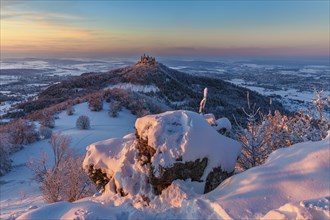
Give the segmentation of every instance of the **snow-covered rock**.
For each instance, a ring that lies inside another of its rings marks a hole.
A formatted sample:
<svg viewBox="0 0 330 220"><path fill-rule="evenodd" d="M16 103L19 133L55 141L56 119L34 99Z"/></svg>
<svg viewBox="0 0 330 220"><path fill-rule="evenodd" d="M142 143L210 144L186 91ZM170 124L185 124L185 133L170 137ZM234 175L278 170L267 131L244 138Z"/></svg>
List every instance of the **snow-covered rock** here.
<svg viewBox="0 0 330 220"><path fill-rule="evenodd" d="M151 160L152 174L151 183L155 186L170 184L174 179L186 179L190 178L195 181L202 181L206 182L204 191L208 192L212 190L226 178L230 176L234 170L235 165L241 149L240 143L217 133L201 115L194 112L179 110L181 111L171 111L156 115L150 115L137 119L135 124L138 138L145 141L147 145L154 149L155 151L150 159Z"/></svg>
<svg viewBox="0 0 330 220"><path fill-rule="evenodd" d="M216 125L216 120L214 114L210 113L206 114L203 115L203 116L208 123L213 126Z"/></svg>
<svg viewBox="0 0 330 220"><path fill-rule="evenodd" d="M151 194L152 187L147 182L148 176L148 167L142 166L139 162L139 153L137 149L138 141L133 133L121 138L115 138L95 143L87 147L87 153L84 160L83 165L89 176L93 176L93 174L97 169L101 169L102 172L107 175L109 182L104 186L107 193L121 193L123 196L128 194L131 195L138 195L136 194L146 195ZM91 166L95 169L91 170ZM96 180L98 181L104 181L103 180Z"/></svg>
<svg viewBox="0 0 330 220"><path fill-rule="evenodd" d="M195 186L198 182L175 180L162 194L151 199L148 205L145 201L105 193L100 196L87 198L73 203L62 202L53 204L33 210L16 219L101 219L105 218L130 219L307 219L329 219L330 171L330 160L329 147L330 135L326 139L318 142L309 142L297 144L288 148L278 150L271 155L265 164L233 176L228 179L210 193L203 195L196 193Z"/></svg>
<svg viewBox="0 0 330 220"><path fill-rule="evenodd" d="M241 147L239 143L216 132L201 115L188 111L171 111L156 115L150 115L137 119L135 124L136 130L136 135L130 134L123 138L111 139L93 144L87 147L87 153L83 165L85 169L89 171L91 177L96 169L100 169L106 174L110 181L106 187L107 192L108 191L125 195L129 194L134 195L139 194L148 195L153 187L155 194L160 194L162 190L169 186L175 179L188 179L203 182L205 186L204 192L208 192L212 190L226 178L232 175ZM93 170L89 170L92 166Z"/></svg>
<svg viewBox="0 0 330 220"><path fill-rule="evenodd" d="M228 118L224 117L220 118L216 120L214 115L211 113L207 113L209 114L203 114L203 116L208 123L217 131L218 131L223 134L223 133L231 131L232 127L232 125Z"/></svg>
<svg viewBox="0 0 330 220"><path fill-rule="evenodd" d="M224 117L221 118L217 120L216 119L215 125L216 123L216 130L219 131L223 129L227 131L229 131L233 128L232 127L231 123L228 118Z"/></svg>
<svg viewBox="0 0 330 220"><path fill-rule="evenodd" d="M240 152L241 147L239 143L227 137L220 135L197 113L188 111L171 111L156 115L150 115L137 119L135 124L139 137L148 141L148 145L157 150L151 161L155 171L155 175L159 174L160 167L169 167L175 163L180 157L182 162L191 161L206 157L209 161L203 177L204 181L207 175L213 168L220 167L227 172L232 172L235 166L236 160Z"/></svg>

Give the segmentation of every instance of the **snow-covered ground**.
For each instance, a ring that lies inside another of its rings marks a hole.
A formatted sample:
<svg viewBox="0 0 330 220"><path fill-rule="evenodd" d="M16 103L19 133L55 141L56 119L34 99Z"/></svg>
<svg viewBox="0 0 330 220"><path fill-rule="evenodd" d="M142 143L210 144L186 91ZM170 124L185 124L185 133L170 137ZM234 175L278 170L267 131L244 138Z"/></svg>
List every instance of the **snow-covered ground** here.
<svg viewBox="0 0 330 220"><path fill-rule="evenodd" d="M122 110L117 118L109 117L107 111L108 105L104 104L104 109L100 112L91 112L88 108L87 102L75 106L75 114L69 117L65 112L59 113L59 119L55 120L55 127L52 132L61 132L62 134L72 136L72 141L71 146L77 154L84 155L86 152L86 146L97 141L117 137L121 137L126 134L134 132L134 124L136 117L127 110ZM39 158L42 152L46 152L48 155L52 155L51 149L48 140L42 140L26 146L24 149L14 154L11 159L13 160L13 168L11 172L4 176L0 177L0 205L1 209L0 218L4 219L13 217L31 208L43 206L45 205L41 196L37 183L31 180L32 174L25 164L31 158ZM81 115L87 115L90 119L91 125L91 129L87 130L79 130L75 128L76 119Z"/></svg>
<svg viewBox="0 0 330 220"><path fill-rule="evenodd" d="M25 58L20 59L16 59L4 59L0 61L0 69L6 69L4 70L13 69L22 70L26 69L37 70L43 70L43 72L52 75L79 75L85 72L93 72L98 71L100 72L105 71L109 71L110 69L119 68L133 62L126 59L116 59L116 58L96 60L94 59L83 59L79 58L73 59L59 59ZM10 76L0 75L0 79L11 80L5 77L12 77Z"/></svg>
<svg viewBox="0 0 330 220"><path fill-rule="evenodd" d="M286 99L301 100L299 101L311 102L312 99L315 99L315 93L306 91L299 91L295 89L291 89L275 90L266 89L262 87L252 85L252 84L241 79L233 79L231 80L227 80L227 81L240 86L245 87L249 89L257 92L263 95L269 96L272 95L279 95L283 98ZM330 91L324 91L324 95L325 97L330 96Z"/></svg>
<svg viewBox="0 0 330 220"><path fill-rule="evenodd" d="M227 179L213 191L207 194L200 194L194 190L194 182L178 180L174 181L160 196L156 196L149 202L135 199L129 196L122 197L118 194L108 192L71 203L63 202L47 205L38 204L39 209L28 204L24 208L28 211L17 219L284 219L329 219L330 173L330 160L329 147L330 135L325 139L318 142L308 142L297 144L285 149L280 149L272 153L264 165L256 167ZM30 199L21 197L16 199L16 203ZM17 212L15 205L11 211Z"/></svg>
<svg viewBox="0 0 330 220"><path fill-rule="evenodd" d="M325 140L318 142L309 142L298 144L286 149L281 149L273 153L265 164L229 178L213 191L205 195L201 194L204 189L196 190L200 185L196 182L177 180L159 196L155 196L148 204L144 201L107 193L83 199L74 203L62 202L48 205L44 203L38 185L30 179L32 174L25 164L31 157L39 157L42 151L51 154L48 140L43 140L26 146L22 151L15 153L12 157L14 167L11 172L0 178L0 219L14 219L21 215L20 219L143 219L258 219L330 219L329 209L330 205L330 140L329 135ZM76 112L73 116L67 116L64 112L59 114L54 131L59 131L72 137L72 146L76 152L82 155L86 154L86 146L99 141L111 138L119 138L134 131L135 117L126 110L121 111L118 118L112 118L108 116L107 111L108 105L104 105L104 110L100 112L92 112L88 110L87 103L75 106ZM88 60L43 60L39 61L33 60L11 61L1 61L1 69L44 69L49 75L78 75L84 72L95 71L103 71L127 65L127 62L121 62L117 60L96 62ZM251 89L265 95L280 94L290 109L293 105L289 100L298 100L308 102L316 96L310 92L303 92L287 87L277 91L265 89L240 79L232 78L231 82ZM280 75L300 75L317 78L320 71L329 73L328 66L306 66L298 71L280 70ZM75 125L76 119L83 114L89 116L91 120L91 130L76 130ZM121 84L120 86L134 91L145 92L157 91L158 88L152 85L144 87L130 84ZM0 83L18 81L16 76L0 75ZM251 63L244 66L253 69L273 69L273 66L263 66ZM227 73L228 69L221 66L215 68L221 73ZM10 103L3 103L0 107L0 112L9 107ZM185 70L187 66L177 65L172 68ZM330 95L329 89L324 95ZM203 73L209 70L199 70Z"/></svg>
<svg viewBox="0 0 330 220"><path fill-rule="evenodd" d="M109 86L103 89L111 89L118 88L127 90L137 92L147 93L152 92L158 92L159 90L159 88L157 86L153 85L141 85L129 83L119 83L117 84Z"/></svg>
<svg viewBox="0 0 330 220"><path fill-rule="evenodd" d="M282 97L278 100L283 104L285 108L291 111L297 111L302 110L308 112L309 109L312 108L312 100L316 98L315 92L305 91L299 91L296 89L288 88L284 88L284 87L280 90L267 89L260 86L255 86L255 83L251 82L247 82L242 79L234 79L230 80L225 80L239 86L244 87L263 95L268 96L278 95ZM322 92L322 97L330 97L330 90L326 90ZM325 114L328 115L328 113Z"/></svg>

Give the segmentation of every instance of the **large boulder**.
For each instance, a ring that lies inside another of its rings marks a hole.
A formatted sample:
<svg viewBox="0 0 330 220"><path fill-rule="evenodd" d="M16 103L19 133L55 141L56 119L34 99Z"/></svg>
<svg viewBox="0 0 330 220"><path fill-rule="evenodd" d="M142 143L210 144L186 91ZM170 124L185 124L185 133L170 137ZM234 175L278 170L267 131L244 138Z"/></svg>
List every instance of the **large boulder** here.
<svg viewBox="0 0 330 220"><path fill-rule="evenodd" d="M148 158L148 155L153 155L150 159L151 167L150 182L158 193L176 179L186 179L190 178L191 180L205 182L204 193L208 192L212 190L233 173L236 161L241 149L240 143L221 135L213 129L203 116L194 112L193 111L171 111L156 115L150 115L137 119L135 124L137 132L137 138L155 151L146 155L142 153L141 157Z"/></svg>
<svg viewBox="0 0 330 220"><path fill-rule="evenodd" d="M136 130L136 135L131 134L121 139L112 139L90 145L87 149L87 154L84 161L84 167L92 174L91 168L98 171L104 172L109 180L105 188L107 190L125 195L129 194L133 195L138 194L145 196L151 194L159 194L175 180L180 179L184 180L189 179L200 182L204 188L204 194L217 187L223 180L232 175L241 147L239 143L218 133L202 116L194 112L186 111L170 111L156 115L150 115L137 119L135 124Z"/></svg>

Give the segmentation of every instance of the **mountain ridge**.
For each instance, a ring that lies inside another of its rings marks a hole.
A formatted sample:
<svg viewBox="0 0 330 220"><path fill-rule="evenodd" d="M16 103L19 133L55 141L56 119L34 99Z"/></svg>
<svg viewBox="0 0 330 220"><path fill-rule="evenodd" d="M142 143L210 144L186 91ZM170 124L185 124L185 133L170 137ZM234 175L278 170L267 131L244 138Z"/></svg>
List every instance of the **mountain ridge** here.
<svg viewBox="0 0 330 220"><path fill-rule="evenodd" d="M210 112L216 115L216 117L224 116L233 119L233 115L238 118L238 122L242 122L244 115L242 108L248 108L246 97L248 91L251 103L256 103L256 106L260 107L261 111L266 114L271 110L279 110L284 113L286 111L280 102L273 100L271 105L268 98L250 90L219 79L203 76L197 76L172 69L161 63L154 61L150 63L138 61L136 64L101 73L86 73L50 86L45 90L39 94L37 99L21 105L18 107L30 111L31 105L40 106L37 110L54 104L85 95L91 94L108 89L120 84L128 84L132 87L137 86L154 86L157 90L148 92L134 91L130 92L139 94L154 99L156 103L168 106L170 110L181 109L194 111L198 111L200 101L203 97L203 91L206 86L209 92L205 110L205 112ZM150 112L154 114L160 112Z"/></svg>

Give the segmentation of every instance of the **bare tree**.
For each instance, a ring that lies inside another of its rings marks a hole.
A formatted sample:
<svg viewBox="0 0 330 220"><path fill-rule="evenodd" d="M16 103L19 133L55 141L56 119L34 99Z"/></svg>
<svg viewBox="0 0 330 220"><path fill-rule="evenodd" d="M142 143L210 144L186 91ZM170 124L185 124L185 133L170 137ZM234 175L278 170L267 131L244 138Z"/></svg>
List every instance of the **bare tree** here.
<svg viewBox="0 0 330 220"><path fill-rule="evenodd" d="M27 167L33 171L33 179L39 183L42 183L44 180L48 170L48 155L44 152L43 151L39 158L30 158L28 162L27 163Z"/></svg>
<svg viewBox="0 0 330 220"><path fill-rule="evenodd" d="M64 160L67 155L68 157L69 150L69 146L71 142L71 138L69 136L63 135L60 133L53 133L51 137L49 142L51 145L54 156L55 169L57 167L58 167L62 160Z"/></svg>
<svg viewBox="0 0 330 220"><path fill-rule="evenodd" d="M49 166L47 154L44 153L40 159L31 159L28 166L34 173L34 179L38 182L40 182L40 188L43 194L43 197L46 202L56 202L64 200L67 201L72 202L83 197L91 195L96 191L96 187L88 177L81 167L83 158L79 157L73 155L69 147L71 139L70 137L57 133L52 135L50 142L54 155L54 166Z"/></svg>

